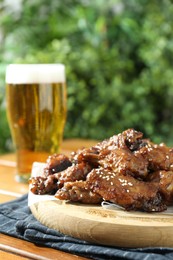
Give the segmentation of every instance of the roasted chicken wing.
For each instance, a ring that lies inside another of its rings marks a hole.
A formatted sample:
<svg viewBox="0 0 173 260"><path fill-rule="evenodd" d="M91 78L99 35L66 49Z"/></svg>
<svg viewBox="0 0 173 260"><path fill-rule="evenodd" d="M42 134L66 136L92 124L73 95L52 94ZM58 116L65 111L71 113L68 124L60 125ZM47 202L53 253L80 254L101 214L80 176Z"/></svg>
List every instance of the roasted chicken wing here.
<svg viewBox="0 0 173 260"><path fill-rule="evenodd" d="M113 202L123 207L127 210L137 209L150 212L161 211L166 209L166 205L162 202L162 198L158 191L158 183L149 183L142 181L136 179L129 175L123 175L120 173L113 172L103 168L98 169L94 169L88 174L87 179L88 188L92 190L95 193L100 195L103 199L108 201Z"/></svg>
<svg viewBox="0 0 173 260"><path fill-rule="evenodd" d="M33 193L38 194L54 194L59 199L92 204L100 203L103 199L120 205L127 210L140 210L150 212L159 212L165 210L168 205L173 205L173 148L169 148L164 144L154 144L148 139L143 138L143 134L133 129L129 129L117 135L114 135L108 139L104 140L89 148L84 148L72 153L70 157L60 154L55 154L48 157L42 177L32 177L30 180L30 188Z"/></svg>
<svg viewBox="0 0 173 260"><path fill-rule="evenodd" d="M69 200L75 202L79 202L87 204L96 204L101 203L102 199L102 197L98 194L93 192L89 189L88 189L85 181L78 181L74 182L70 182L64 183L64 186L56 192L55 197L62 200Z"/></svg>

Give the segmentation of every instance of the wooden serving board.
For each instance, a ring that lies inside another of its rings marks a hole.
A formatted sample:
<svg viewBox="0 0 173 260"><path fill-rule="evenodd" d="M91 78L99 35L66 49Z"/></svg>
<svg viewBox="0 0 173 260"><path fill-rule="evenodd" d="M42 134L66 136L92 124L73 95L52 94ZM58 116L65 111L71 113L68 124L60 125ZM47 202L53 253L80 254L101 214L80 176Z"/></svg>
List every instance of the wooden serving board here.
<svg viewBox="0 0 173 260"><path fill-rule="evenodd" d="M33 214L40 222L48 227L59 231L67 235L94 243L111 246L130 247L159 247L157 246L166 247L173 247L173 214L153 213L127 212L121 209L111 210L105 209L100 206L96 206L71 203L57 200L51 200L49 201L41 201L31 205L30 207Z"/></svg>

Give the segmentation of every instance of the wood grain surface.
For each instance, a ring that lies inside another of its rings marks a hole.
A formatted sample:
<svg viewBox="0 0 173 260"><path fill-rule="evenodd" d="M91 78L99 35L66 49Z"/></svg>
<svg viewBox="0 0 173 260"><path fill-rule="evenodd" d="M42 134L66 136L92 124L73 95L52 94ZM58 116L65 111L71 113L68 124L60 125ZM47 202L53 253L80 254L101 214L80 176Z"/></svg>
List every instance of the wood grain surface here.
<svg viewBox="0 0 173 260"><path fill-rule="evenodd" d="M84 258L79 256L66 253L55 249L43 247L43 246L36 245L33 243L22 240L8 236L1 234L0 235L0 259L5 260L13 259L16 260L28 259L41 260L53 260L57 259L70 260L85 260L89 258Z"/></svg>
<svg viewBox="0 0 173 260"><path fill-rule="evenodd" d="M100 206L85 205L72 203L56 200L52 201L41 201L30 206L33 214L42 224L59 231L67 235L94 243L111 246L132 247L164 246L169 247L173 247L173 216L171 215L160 213L151 213L129 212L122 210L110 210L104 209Z"/></svg>

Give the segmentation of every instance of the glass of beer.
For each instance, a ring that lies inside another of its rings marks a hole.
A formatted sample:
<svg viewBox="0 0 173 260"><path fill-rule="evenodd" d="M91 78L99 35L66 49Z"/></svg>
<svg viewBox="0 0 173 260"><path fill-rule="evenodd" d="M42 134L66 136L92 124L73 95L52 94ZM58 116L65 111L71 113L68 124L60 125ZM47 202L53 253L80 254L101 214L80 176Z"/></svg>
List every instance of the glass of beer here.
<svg viewBox="0 0 173 260"><path fill-rule="evenodd" d="M32 165L34 161L45 162L48 156L54 153L58 153L62 142L67 109L66 102L66 91L65 68L64 64L11 64L7 66L6 73L6 87L7 109L7 116L15 149L16 149L17 161L17 165L16 180L19 182L27 182L30 177Z"/></svg>

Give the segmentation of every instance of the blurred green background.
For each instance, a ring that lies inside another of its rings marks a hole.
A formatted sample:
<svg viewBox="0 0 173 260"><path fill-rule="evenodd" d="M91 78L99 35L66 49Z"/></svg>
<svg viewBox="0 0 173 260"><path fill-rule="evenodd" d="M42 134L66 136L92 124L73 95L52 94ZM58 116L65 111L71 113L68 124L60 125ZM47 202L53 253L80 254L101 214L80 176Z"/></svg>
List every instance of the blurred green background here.
<svg viewBox="0 0 173 260"><path fill-rule="evenodd" d="M0 0L0 98L1 102L0 109L0 152L6 152L11 150L11 138L6 117L5 106L5 85L4 81L6 65L10 63L64 63L66 68L68 91L68 116L64 134L65 138L79 137L84 138L103 139L131 127L144 132L145 136L156 142L164 142L171 146L173 142L173 11L172 0L164 0L160 1L154 0L75 0L12 0Z"/></svg>

